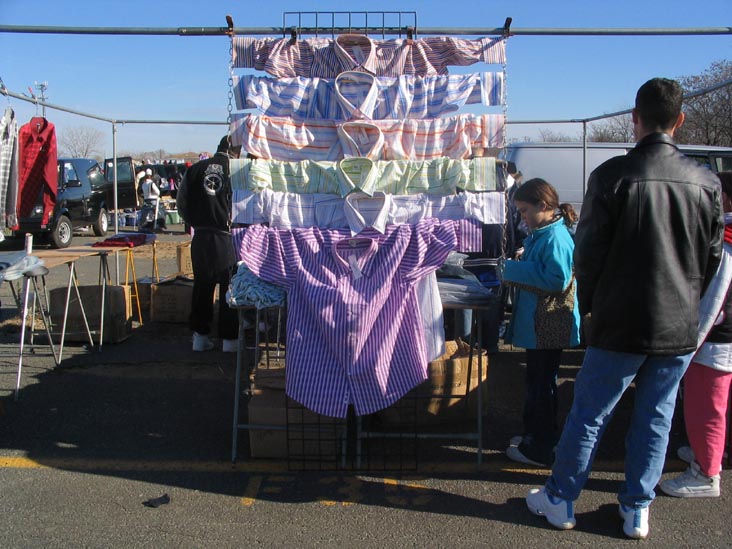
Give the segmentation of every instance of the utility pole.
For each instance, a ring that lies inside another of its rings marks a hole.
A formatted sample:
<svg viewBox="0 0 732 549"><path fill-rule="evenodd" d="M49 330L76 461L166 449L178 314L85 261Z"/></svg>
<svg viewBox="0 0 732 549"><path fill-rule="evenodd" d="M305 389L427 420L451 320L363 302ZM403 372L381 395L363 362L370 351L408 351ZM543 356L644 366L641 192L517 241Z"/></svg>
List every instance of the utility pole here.
<svg viewBox="0 0 732 549"><path fill-rule="evenodd" d="M45 96L45 92L48 87L48 82L46 81L41 82L35 81L35 87L39 92L39 99L45 103L45 100L48 98ZM45 104L42 107L42 115L45 119L46 115L46 109Z"/></svg>

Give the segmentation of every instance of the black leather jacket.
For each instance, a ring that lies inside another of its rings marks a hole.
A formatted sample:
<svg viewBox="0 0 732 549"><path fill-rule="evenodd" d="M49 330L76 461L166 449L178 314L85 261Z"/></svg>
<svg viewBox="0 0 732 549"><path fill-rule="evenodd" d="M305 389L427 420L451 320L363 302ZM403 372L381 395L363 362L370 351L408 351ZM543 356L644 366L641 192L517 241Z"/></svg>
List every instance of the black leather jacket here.
<svg viewBox="0 0 732 549"><path fill-rule="evenodd" d="M643 354L678 355L696 350L699 299L713 276L721 257L723 218L720 200L721 192L719 181L710 171L684 156L666 133L654 133L643 138L627 155L610 159L590 174L576 235L575 264L580 313L592 313L587 336L590 345L607 350Z"/></svg>

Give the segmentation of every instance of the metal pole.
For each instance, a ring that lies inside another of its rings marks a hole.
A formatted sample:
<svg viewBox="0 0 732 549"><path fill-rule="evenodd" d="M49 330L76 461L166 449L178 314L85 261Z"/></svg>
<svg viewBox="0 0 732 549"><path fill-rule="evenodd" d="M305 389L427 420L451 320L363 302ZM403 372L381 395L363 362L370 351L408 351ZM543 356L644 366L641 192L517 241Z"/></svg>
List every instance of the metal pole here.
<svg viewBox="0 0 732 549"><path fill-rule="evenodd" d="M582 190L583 200L586 193L587 175L587 157L588 153L587 140L587 121L583 121L583 160L582 183Z"/></svg>
<svg viewBox="0 0 732 549"><path fill-rule="evenodd" d="M115 234L119 234L119 221L118 192L118 177L117 154L117 144L116 140L117 136L117 126L114 121L112 124L112 141L113 153L112 157L113 161L113 190L114 226ZM115 253L115 281L118 286L119 284L119 254Z"/></svg>
<svg viewBox="0 0 732 549"><path fill-rule="evenodd" d="M141 35L172 36L229 36L230 31L229 27L174 27L162 28L140 27L73 27L51 26L0 25L0 33L71 34L94 35ZM696 35L732 35L732 27L648 28L528 28L510 28L509 35L514 36L641 36ZM505 36L506 32L505 26L468 28L462 27L425 27L417 29L421 35ZM350 26L321 28L317 27L299 27L298 32L303 35L315 35L325 30L336 34L351 33L383 33L383 35L402 35L406 33L406 27L354 27ZM232 30L237 35L282 35L288 33L289 29L282 27L239 27Z"/></svg>

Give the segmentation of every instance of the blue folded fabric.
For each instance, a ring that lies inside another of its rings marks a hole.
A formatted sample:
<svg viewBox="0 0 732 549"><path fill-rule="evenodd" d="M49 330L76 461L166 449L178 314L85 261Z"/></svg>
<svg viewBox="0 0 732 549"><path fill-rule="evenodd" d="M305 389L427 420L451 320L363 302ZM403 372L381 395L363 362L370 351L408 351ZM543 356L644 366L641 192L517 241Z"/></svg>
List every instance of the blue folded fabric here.
<svg viewBox="0 0 732 549"><path fill-rule="evenodd" d="M259 309L263 309L271 307L284 307L286 304L286 293L284 289L278 286L265 281L255 275L242 261L237 263L237 271L232 277L226 295L227 304L231 307L238 307L253 306Z"/></svg>

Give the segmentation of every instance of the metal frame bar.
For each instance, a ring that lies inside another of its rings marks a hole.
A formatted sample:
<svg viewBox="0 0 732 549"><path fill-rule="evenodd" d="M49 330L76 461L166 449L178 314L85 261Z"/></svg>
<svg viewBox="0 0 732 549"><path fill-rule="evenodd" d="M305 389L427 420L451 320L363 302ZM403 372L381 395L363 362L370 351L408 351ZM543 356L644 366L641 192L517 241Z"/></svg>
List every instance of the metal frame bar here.
<svg viewBox="0 0 732 549"><path fill-rule="evenodd" d="M137 35L160 36L230 36L231 30L227 27L77 27L51 26L11 25L0 25L0 33L70 34L89 35ZM538 27L510 28L509 36L668 36L691 35L732 35L732 27L714 27L658 28L542 28ZM421 35L506 36L505 27L423 27L418 29ZM349 27L299 27L300 34L317 35L325 30L340 33L350 32L355 33L381 32L386 35L406 35L407 27ZM233 32L238 35L286 35L291 29L284 27L233 27Z"/></svg>

